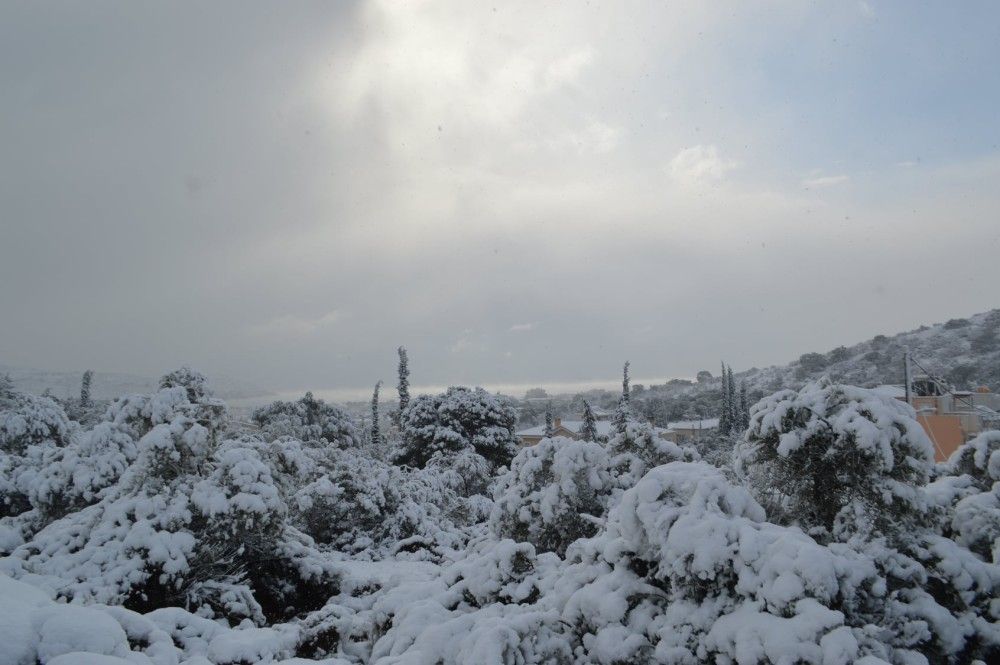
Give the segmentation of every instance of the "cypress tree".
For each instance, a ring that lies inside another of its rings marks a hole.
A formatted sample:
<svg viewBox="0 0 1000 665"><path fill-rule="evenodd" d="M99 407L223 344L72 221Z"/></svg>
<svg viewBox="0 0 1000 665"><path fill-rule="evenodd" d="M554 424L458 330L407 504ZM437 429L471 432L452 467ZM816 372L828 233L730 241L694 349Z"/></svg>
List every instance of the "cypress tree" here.
<svg viewBox="0 0 1000 665"><path fill-rule="evenodd" d="M626 432L630 413L630 384L629 371L630 363L626 360L623 370L622 393L619 399L618 405L614 415L613 422L615 432L623 434Z"/></svg>
<svg viewBox="0 0 1000 665"><path fill-rule="evenodd" d="M597 423L596 419L588 402L584 400L583 423L580 432L582 439L588 441L598 441Z"/></svg>
<svg viewBox="0 0 1000 665"><path fill-rule="evenodd" d="M719 419L719 432L723 435L727 435L731 432L733 425L731 418L732 411L731 406L728 387L728 379L725 362L721 363L720 385L722 397L722 401Z"/></svg>
<svg viewBox="0 0 1000 665"><path fill-rule="evenodd" d="M371 429L371 443L373 447L377 449L381 444L381 438L379 422L379 394L382 383L380 379L375 385L373 396L371 402L372 424Z"/></svg>
<svg viewBox="0 0 1000 665"><path fill-rule="evenodd" d="M301 402L303 403L305 410L305 424L310 425L317 424L319 421L320 406L318 402L314 397L311 391L307 391Z"/></svg>
<svg viewBox="0 0 1000 665"><path fill-rule="evenodd" d="M627 407L629 405L630 397L630 381L629 372L630 362L626 361L623 368L622 396L622 400Z"/></svg>
<svg viewBox="0 0 1000 665"><path fill-rule="evenodd" d="M83 407L88 407L91 403L91 386L93 374L93 370L86 370L83 375L81 383L80 400L80 405Z"/></svg>
<svg viewBox="0 0 1000 665"><path fill-rule="evenodd" d="M550 403L546 410L545 415L545 422L544 437L550 437L554 434L553 417L551 410L551 405Z"/></svg>
<svg viewBox="0 0 1000 665"><path fill-rule="evenodd" d="M402 345L398 349L399 360L398 367L398 381L397 390L399 397L399 411L401 415L409 404L410 399L409 390L409 383L408 379L409 375L407 350Z"/></svg>

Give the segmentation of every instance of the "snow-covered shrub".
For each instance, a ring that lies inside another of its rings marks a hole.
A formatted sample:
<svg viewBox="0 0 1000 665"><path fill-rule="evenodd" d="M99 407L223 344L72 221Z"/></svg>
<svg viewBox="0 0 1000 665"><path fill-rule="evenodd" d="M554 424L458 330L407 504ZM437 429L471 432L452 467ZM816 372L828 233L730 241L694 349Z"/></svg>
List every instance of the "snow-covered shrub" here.
<svg viewBox="0 0 1000 665"><path fill-rule="evenodd" d="M1000 481L1000 430L989 430L983 432L970 441L958 448L943 465L945 474L955 476L968 475L974 480L977 487L984 491L990 489L996 481Z"/></svg>
<svg viewBox="0 0 1000 665"><path fill-rule="evenodd" d="M19 515L31 509L30 496L38 475L46 466L45 456L70 444L76 434L75 425L70 422L62 408L53 400L16 391L8 383L3 383L0 392L0 518Z"/></svg>
<svg viewBox="0 0 1000 665"><path fill-rule="evenodd" d="M335 584L330 572L314 565L300 566L297 560L310 555L311 539L301 537L286 521L287 508L267 462L256 447L238 439L214 445L208 429L184 415L154 426L138 443L138 457L98 502L50 523L14 551L6 569L16 574L32 574L56 581L59 595L81 602L113 603L144 611L177 604L231 619L249 618L255 621L284 616L292 605L291 595L327 592Z"/></svg>
<svg viewBox="0 0 1000 665"><path fill-rule="evenodd" d="M874 575L874 567L857 558L839 556L798 531L766 523L763 509L744 489L731 485L719 470L706 464L676 462L649 471L611 510L604 533L571 549L576 560L610 566L571 595L562 616L584 633L583 644L610 650L618 636L617 662L779 662L783 658L819 663L834 648L827 646L844 624L844 615L826 606L851 601L853 588ZM857 644L848 640L848 657L857 657Z"/></svg>
<svg viewBox="0 0 1000 665"><path fill-rule="evenodd" d="M509 399L489 393L481 388L451 387L445 393L432 396L421 396L411 401L408 407L401 415L402 442L393 459L396 464L422 468L435 454L461 451L470 448L487 460L496 468L507 465L516 452L518 442L515 433L517 413Z"/></svg>
<svg viewBox="0 0 1000 665"><path fill-rule="evenodd" d="M932 445L909 405L857 387L833 384L825 379L805 386L799 391L785 390L765 398L752 408L750 426L737 451L737 466L750 483L756 497L778 518L799 525L817 535L846 539L856 535L904 537L926 516L927 506L921 486L927 483L933 460Z"/></svg>
<svg viewBox="0 0 1000 665"><path fill-rule="evenodd" d="M700 456L694 449L680 446L673 442L660 438L652 427L647 424L634 421L628 421L625 432L614 433L607 443L607 449L610 459L610 463L619 486L623 489L631 487L652 468L675 461L696 461Z"/></svg>
<svg viewBox="0 0 1000 665"><path fill-rule="evenodd" d="M514 457L509 471L499 480L494 497L495 504L490 517L490 531L498 537L532 543L538 551L564 553L568 545L577 539L590 536L597 532L615 482L609 471L609 460L605 448L598 443L555 437L524 448Z"/></svg>
<svg viewBox="0 0 1000 665"><path fill-rule="evenodd" d="M447 534L459 528L451 520L456 517L470 518L459 511L463 499L455 494L443 477L431 471L402 469L370 457L355 449L333 450L322 466L323 472L296 492L290 500L296 524L317 541L347 552L392 548L402 541L415 538L425 547L442 541L452 545L453 539Z"/></svg>
<svg viewBox="0 0 1000 665"><path fill-rule="evenodd" d="M72 426L63 409L52 399L32 395L6 388L0 395L0 450L8 454L23 454L31 446L44 445L63 446L69 442L73 432Z"/></svg>
<svg viewBox="0 0 1000 665"><path fill-rule="evenodd" d="M262 436L269 441L282 437L289 437L303 441L323 441L339 447L355 447L361 445L361 437L351 417L339 407L314 398L312 393L307 393L303 398L294 402L276 401L269 405L255 410L252 417L255 423L261 428Z"/></svg>
<svg viewBox="0 0 1000 665"><path fill-rule="evenodd" d="M333 459L323 474L297 491L291 501L300 527L319 542L354 551L367 549L377 542L381 542L391 535L393 518L401 501L401 474L397 468L345 450Z"/></svg>
<svg viewBox="0 0 1000 665"><path fill-rule="evenodd" d="M30 503L43 514L47 520L58 518L70 511L79 509L96 501L108 490L114 486L137 456L137 444L123 428L112 423L100 423L91 430L81 433L70 445L45 451L42 460L42 465L30 489Z"/></svg>
<svg viewBox="0 0 1000 665"><path fill-rule="evenodd" d="M208 430L213 439L220 435L225 426L226 407L224 403L210 394L205 386L204 377L189 370L179 370L162 378L160 390L152 394L137 394L124 396L115 400L108 408L104 420L115 424L125 429L133 439L138 440L157 425L171 422L176 416L185 416L195 421ZM188 381L191 385L183 384L180 379Z"/></svg>
<svg viewBox="0 0 1000 665"><path fill-rule="evenodd" d="M995 563L1000 563L1000 431L986 431L958 448L945 463L939 465L940 476L927 488L935 503L943 512L943 533L982 557Z"/></svg>
<svg viewBox="0 0 1000 665"><path fill-rule="evenodd" d="M492 491L491 487L495 479L491 463L472 449L466 449L453 453L438 453L431 457L425 469L439 473L451 489L464 497L470 497L475 495L488 496Z"/></svg>
<svg viewBox="0 0 1000 665"><path fill-rule="evenodd" d="M198 403L212 397L212 393L208 386L208 380L204 375L185 366L164 375L160 378L159 389L166 389L180 387L185 389L188 401L192 403Z"/></svg>

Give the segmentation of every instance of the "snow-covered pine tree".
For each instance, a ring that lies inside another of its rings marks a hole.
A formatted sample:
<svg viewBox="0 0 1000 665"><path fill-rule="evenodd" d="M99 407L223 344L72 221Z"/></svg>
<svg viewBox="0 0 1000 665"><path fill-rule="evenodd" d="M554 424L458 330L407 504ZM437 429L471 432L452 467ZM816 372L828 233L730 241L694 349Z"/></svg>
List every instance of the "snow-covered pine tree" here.
<svg viewBox="0 0 1000 665"><path fill-rule="evenodd" d="M409 379L408 358L406 348L401 346L398 349L399 360L398 367L398 379L397 390L399 397L399 410L400 414L406 409L409 404L410 399L409 388Z"/></svg>
<svg viewBox="0 0 1000 665"><path fill-rule="evenodd" d="M584 399L583 422L580 432L582 439L586 441L598 441L597 423L596 419L588 402Z"/></svg>
<svg viewBox="0 0 1000 665"><path fill-rule="evenodd" d="M551 409L551 402L547 408L545 414L545 422L544 437L550 437L554 434L554 430L553 415Z"/></svg>
<svg viewBox="0 0 1000 665"><path fill-rule="evenodd" d="M622 434L626 431L628 422L630 418L630 381L629 372L630 362L626 361L623 368L622 392L612 421L615 432Z"/></svg>
<svg viewBox="0 0 1000 665"><path fill-rule="evenodd" d="M80 403L80 407L89 407L91 403L91 387L93 374L93 370L86 370L83 375L81 380Z"/></svg>
<svg viewBox="0 0 1000 665"><path fill-rule="evenodd" d="M371 436L370 442L373 449L379 449L382 444L379 421L379 395L382 382L380 379L375 385L371 402L372 424L370 432Z"/></svg>
<svg viewBox="0 0 1000 665"><path fill-rule="evenodd" d="M721 362L720 387L722 400L721 405L718 430L720 434L727 435L733 430L733 424L731 418L732 411L729 394L728 385L728 377L725 363Z"/></svg>

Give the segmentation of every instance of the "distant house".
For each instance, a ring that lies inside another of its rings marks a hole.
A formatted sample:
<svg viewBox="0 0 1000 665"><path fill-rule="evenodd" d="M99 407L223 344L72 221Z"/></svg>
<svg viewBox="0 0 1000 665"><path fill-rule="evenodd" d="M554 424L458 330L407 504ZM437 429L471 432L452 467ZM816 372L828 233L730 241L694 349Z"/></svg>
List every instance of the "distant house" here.
<svg viewBox="0 0 1000 665"><path fill-rule="evenodd" d="M669 422L665 432L665 438L676 443L688 443L696 440L718 429L719 423L719 418L691 420Z"/></svg>
<svg viewBox="0 0 1000 665"><path fill-rule="evenodd" d="M662 439L679 443L690 442L718 427L718 419L705 419L692 421L680 421L669 423L667 428L654 427L655 433ZM582 439L580 432L583 426L583 420L563 420L559 418L553 418L553 436L560 436L576 440ZM545 437L545 426L541 425L519 431L516 435L523 446L535 445ZM613 425L611 421L606 419L597 419L596 426L598 437L607 438L613 434Z"/></svg>
<svg viewBox="0 0 1000 665"><path fill-rule="evenodd" d="M553 421L553 431L552 436L560 436L576 440L582 439L580 432L583 426L583 420L563 420L557 417ZM522 447L535 445L545 437L545 425L540 425L517 432L516 435L520 440ZM607 420L597 420L596 425L598 435L603 438L609 436L612 431L612 423Z"/></svg>
<svg viewBox="0 0 1000 665"><path fill-rule="evenodd" d="M924 377L914 380L910 403L917 412L917 419L934 445L936 461L944 461L961 445L984 430L1000 426L1000 395L991 392L987 386L981 386L975 391L948 391L930 378ZM880 385L873 389L876 393L902 401L906 401L906 391L903 385Z"/></svg>

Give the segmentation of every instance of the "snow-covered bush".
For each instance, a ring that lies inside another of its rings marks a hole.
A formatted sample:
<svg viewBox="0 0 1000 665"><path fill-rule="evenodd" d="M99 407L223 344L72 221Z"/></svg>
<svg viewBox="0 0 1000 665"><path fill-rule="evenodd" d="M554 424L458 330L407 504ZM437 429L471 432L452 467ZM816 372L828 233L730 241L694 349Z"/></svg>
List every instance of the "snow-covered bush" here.
<svg viewBox="0 0 1000 665"><path fill-rule="evenodd" d="M652 468L675 461L696 461L700 456L694 449L680 446L673 442L662 439L650 425L633 421L629 421L624 432L614 433L606 444L613 473L616 477L618 486L624 489L631 487Z"/></svg>
<svg viewBox="0 0 1000 665"><path fill-rule="evenodd" d="M6 565L9 573L31 574L52 580L59 595L80 602L113 603L144 611L176 604L231 619L249 618L256 622L286 616L294 593L306 594L310 588L330 589L335 582L329 570L311 565L303 568L295 561L309 555L311 540L298 534L286 521L287 508L267 462L255 445L240 440L226 441L216 446L207 427L181 414L168 423L157 424L139 440L137 458L98 502L51 522L14 551Z"/></svg>
<svg viewBox="0 0 1000 665"><path fill-rule="evenodd" d="M40 469L32 484L29 495L32 506L39 510L46 520L54 519L93 503L114 486L138 455L137 444L123 428L112 423L100 423L91 430L82 433L66 446L45 451Z"/></svg>
<svg viewBox="0 0 1000 665"><path fill-rule="evenodd" d="M426 466L426 470L437 472L452 490L464 497L471 497L476 495L487 496L492 493L492 485L496 480L491 463L472 449L466 449L453 453L438 453L431 457Z"/></svg>
<svg viewBox="0 0 1000 665"><path fill-rule="evenodd" d="M70 422L62 408L53 400L16 391L5 381L0 387L0 518L19 515L31 509L29 497L36 483L37 476L46 466L45 456L70 444L76 432L74 424Z"/></svg>
<svg viewBox="0 0 1000 665"><path fill-rule="evenodd" d="M516 451L518 442L515 433L517 413L509 399L489 393L481 388L451 387L445 393L432 396L421 396L411 401L408 407L401 415L402 442L393 459L396 464L422 468L435 454L457 452L470 448L487 460L496 468L509 464Z"/></svg>
<svg viewBox="0 0 1000 665"><path fill-rule="evenodd" d="M8 454L20 455L25 453L29 447L41 445L64 446L69 442L73 432L73 428L63 409L54 400L8 389L0 393L0 450Z"/></svg>
<svg viewBox="0 0 1000 665"><path fill-rule="evenodd" d="M850 602L857 586L875 574L874 567L857 557L841 557L798 531L768 524L763 510L745 489L731 485L718 469L701 463L674 463L651 470L609 513L607 531L570 549L575 560L608 567L571 595L562 616L583 633L583 644L604 650L615 649L616 657L602 662L780 662L786 658L802 662L832 662L839 649L845 649L843 663L858 656L858 642L843 632L844 615L826 606Z"/></svg>
<svg viewBox="0 0 1000 665"><path fill-rule="evenodd" d="M352 418L339 407L314 398L312 393L307 393L303 398L294 402L275 401L271 404L254 411L252 418L261 429L262 436L269 441L283 436L304 441L323 441L339 447L355 447L361 445L361 437Z"/></svg>
<svg viewBox="0 0 1000 665"><path fill-rule="evenodd" d="M993 484L1000 480L1000 430L989 430L983 432L970 441L958 448L943 465L945 474L955 476L967 475L972 478L979 489L985 491L991 488Z"/></svg>
<svg viewBox="0 0 1000 665"><path fill-rule="evenodd" d="M198 403L212 397L212 393L208 386L208 380L204 375L185 366L164 375L160 378L159 389L166 389L180 387L185 389L188 401L192 403Z"/></svg>
<svg viewBox="0 0 1000 665"><path fill-rule="evenodd" d="M185 368L163 376L160 383L161 387L156 393L127 395L117 399L109 406L104 419L125 429L133 439L138 440L157 425L171 422L175 417L183 415L195 421L208 430L213 440L224 430L226 410L224 402L211 396L207 388L207 382L203 376Z"/></svg>
<svg viewBox="0 0 1000 665"><path fill-rule="evenodd" d="M491 532L499 537L533 544L538 551L564 553L568 545L577 539L590 536L597 532L614 485L609 469L609 459L604 447L597 443L555 437L524 448L513 459L510 470L499 480L494 497L495 504L490 519Z"/></svg>
<svg viewBox="0 0 1000 665"><path fill-rule="evenodd" d="M1000 431L986 431L957 449L945 463L939 465L940 476L927 488L935 503L943 512L943 533L982 557L995 563L1000 563Z"/></svg>
<svg viewBox="0 0 1000 665"><path fill-rule="evenodd" d="M756 496L776 518L799 525L819 536L846 539L855 535L905 537L926 515L927 505L920 487L928 481L933 459L932 445L909 405L857 387L833 384L825 379L796 391L786 390L767 397L752 408L750 426L737 452L737 468L746 476Z"/></svg>

